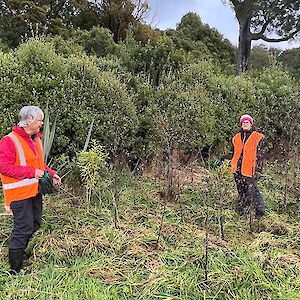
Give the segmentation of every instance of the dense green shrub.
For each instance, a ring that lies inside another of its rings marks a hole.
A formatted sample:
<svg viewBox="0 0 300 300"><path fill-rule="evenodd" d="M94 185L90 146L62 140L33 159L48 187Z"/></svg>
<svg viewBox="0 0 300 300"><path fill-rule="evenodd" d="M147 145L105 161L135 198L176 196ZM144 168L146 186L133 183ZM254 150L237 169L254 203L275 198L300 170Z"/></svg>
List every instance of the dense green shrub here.
<svg viewBox="0 0 300 300"><path fill-rule="evenodd" d="M179 146L181 148L188 150L201 150L203 147L211 145L214 141L214 127L215 123L214 116L214 109L212 104L209 100L205 87L199 82L195 83L193 82L189 83L180 81L180 75L177 79L173 78L166 78L164 82L159 88L157 92L156 99L158 110L158 114L157 118L158 126L165 140ZM184 73L189 71L183 71L181 75L185 77Z"/></svg>
<svg viewBox="0 0 300 300"><path fill-rule="evenodd" d="M189 66L189 67L186 71L181 74L181 81L187 84L191 90L194 90L197 85L201 84L206 93L211 108L214 112L207 111L208 114L212 114L214 124L213 129L213 137L207 145L213 148L222 148L216 151L227 151L223 148L230 143L230 139L239 129L238 119L241 115L247 113L252 114L254 103L254 90L251 80L245 76L237 77L224 75L217 66L210 61L205 60Z"/></svg>
<svg viewBox="0 0 300 300"><path fill-rule="evenodd" d="M180 71L186 60L184 55L181 50L176 49L174 44L170 37L166 36L160 36L157 44L153 45L150 43L143 45L129 38L127 40L122 46L119 51L120 51L119 55L122 59L123 63L132 74L145 74L154 86L158 86L164 75L176 71Z"/></svg>
<svg viewBox="0 0 300 300"><path fill-rule="evenodd" d="M300 138L299 134L300 114L299 87L296 80L292 79L288 72L285 72L280 66L273 66L265 70L252 79L255 86L256 102L256 108L257 120L268 138L269 148L278 152L288 153L293 146L299 145Z"/></svg>
<svg viewBox="0 0 300 300"><path fill-rule="evenodd" d="M254 113L253 109L254 103L254 89L251 81L245 76L237 77L220 75L214 77L215 83L216 84L215 88L212 92L212 100L215 105L215 116L217 120L216 128L218 139L221 141L229 137L232 137L239 129L239 119L241 115L246 114L252 115Z"/></svg>
<svg viewBox="0 0 300 300"><path fill-rule="evenodd" d="M155 91L152 85L148 82L141 76L132 76L127 83L127 87L135 105L139 122L133 144L128 155L131 165L136 163L139 161L143 161L148 160L156 154L158 145L157 144L158 140L156 126L156 114L157 110L154 99L155 95Z"/></svg>
<svg viewBox="0 0 300 300"><path fill-rule="evenodd" d="M91 55L95 55L101 57L114 53L115 49L116 49L116 45L113 39L112 33L106 28L93 27L90 31L84 30L77 30L74 36L74 40L78 42L81 46L82 45L86 52Z"/></svg>
<svg viewBox="0 0 300 300"><path fill-rule="evenodd" d="M53 47L56 53L61 56L68 57L71 55L78 55L76 56L84 55L85 51L84 52L84 47L81 45L77 43L75 39L71 38L66 39L59 35L57 35L53 37L49 37L49 36L45 38Z"/></svg>
<svg viewBox="0 0 300 300"><path fill-rule="evenodd" d="M2 113L0 117L1 119L0 125L1 135L8 133L11 127L15 121L15 116L17 115L17 111L19 107L19 102L25 97L24 92L20 87L20 79L17 61L12 53L4 53L0 51L0 94L1 100L0 104Z"/></svg>
<svg viewBox="0 0 300 300"><path fill-rule="evenodd" d="M97 67L96 61L83 54L79 56L71 55L66 58L56 53L51 43L40 40L32 40L20 46L14 54L0 54L2 78L0 86L1 92L0 110L9 109L12 115L16 116L19 109L24 105L35 104L44 109L48 102L50 115L58 120L53 152L57 154L65 153L71 155L83 148L84 143L90 122L94 119L95 123L92 137L98 139L109 150L117 149L119 150L130 146L138 122L134 105L125 85L121 83L113 73L100 71ZM7 132L7 116L3 115L1 119L3 134Z"/></svg>
<svg viewBox="0 0 300 300"><path fill-rule="evenodd" d="M17 113L22 106L30 104L38 105L44 110L48 102L51 119L57 118L57 128L52 154L72 156L83 148L90 123L94 120L92 138L98 140L114 157L125 158L131 165L142 159L146 160L152 157L165 146L166 139L182 149L199 151L205 148L224 152L232 137L239 129L239 116L246 113L253 115L259 128L268 136L268 148L287 152L299 144L299 86L288 73L278 66L237 77L224 75L216 64L208 59L187 65L188 60L174 52L172 41L167 37L162 37L159 43L154 46L149 44L144 47L131 40L117 47L119 52L103 57L88 56L78 44L72 40L65 41L61 39L32 39L22 44L13 52L0 52L0 108L3 113L0 118L0 132L2 136L10 131L11 126L17 121Z"/></svg>

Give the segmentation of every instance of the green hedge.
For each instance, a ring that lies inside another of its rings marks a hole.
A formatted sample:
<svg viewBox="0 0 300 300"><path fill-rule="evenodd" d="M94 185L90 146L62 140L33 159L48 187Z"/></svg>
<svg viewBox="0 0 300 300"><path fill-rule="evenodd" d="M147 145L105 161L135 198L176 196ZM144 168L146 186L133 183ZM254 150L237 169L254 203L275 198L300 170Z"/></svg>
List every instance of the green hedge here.
<svg viewBox="0 0 300 300"><path fill-rule="evenodd" d="M151 158L164 145L160 142L169 137L180 148L191 151L207 148L221 152L239 128L238 121L241 114L248 113L253 115L259 128L268 136L268 148L286 152L299 143L299 84L278 66L272 67L261 72L236 77L223 74L218 67L208 60L192 63L173 72L162 74L158 86L152 82L151 73L132 74L121 57L112 54L100 59L93 56L88 56L75 41L32 39L22 44L13 52L0 52L0 108L3 112L0 117L0 132L2 136L8 133L12 125L16 122L19 109L25 105L33 104L45 109L48 103L52 122L57 117L57 128L52 155L64 154L71 156L83 148L91 120L95 120L92 137L97 140L110 152L132 161ZM127 51L133 48L130 44Z"/></svg>
<svg viewBox="0 0 300 300"><path fill-rule="evenodd" d="M120 82L114 73L99 71L95 60L82 53L65 57L56 54L52 44L41 40L31 40L27 43L22 45L12 54L0 54L1 64L1 82L0 86L1 94L0 109L5 112L9 112L16 122L17 113L22 106L32 104L37 105L44 109L48 102L51 119L57 118L57 127L53 153L57 154L64 153L68 155L73 155L84 146L85 139L92 119L95 119L95 125L92 136L100 141L110 150L114 148L124 148L131 142L138 125L138 120L134 104L124 84ZM1 135L6 134L12 125L5 113L1 117Z"/></svg>

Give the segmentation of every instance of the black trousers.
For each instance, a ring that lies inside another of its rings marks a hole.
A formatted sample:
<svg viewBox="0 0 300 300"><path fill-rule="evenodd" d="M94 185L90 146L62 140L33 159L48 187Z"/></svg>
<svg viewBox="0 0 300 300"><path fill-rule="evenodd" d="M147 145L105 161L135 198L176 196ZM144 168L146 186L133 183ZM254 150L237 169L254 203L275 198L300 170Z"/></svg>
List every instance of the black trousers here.
<svg viewBox="0 0 300 300"><path fill-rule="evenodd" d="M9 245L9 250L26 249L28 243L34 232L38 230L41 224L42 214L42 196L39 194L35 196L24 200L16 201L12 201L10 206L13 213L13 228Z"/></svg>
<svg viewBox="0 0 300 300"><path fill-rule="evenodd" d="M245 214L246 210L250 207L251 203L256 210L256 217L260 217L264 215L265 215L265 203L263 198L257 187L257 184L258 180L253 177L248 177L244 176L240 173L235 173L234 176L235 182L237 187L238 193L240 197L240 201L238 209L240 213L241 214Z"/></svg>

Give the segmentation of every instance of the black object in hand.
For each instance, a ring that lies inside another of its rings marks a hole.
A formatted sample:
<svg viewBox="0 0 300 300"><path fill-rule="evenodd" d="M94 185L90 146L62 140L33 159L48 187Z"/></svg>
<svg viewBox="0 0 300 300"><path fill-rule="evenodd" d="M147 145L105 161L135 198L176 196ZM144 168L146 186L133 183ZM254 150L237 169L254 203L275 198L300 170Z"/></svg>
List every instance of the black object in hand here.
<svg viewBox="0 0 300 300"><path fill-rule="evenodd" d="M42 195L49 194L54 192L53 179L48 172L49 171L45 171L43 177L40 179L39 180L38 189L40 194Z"/></svg>

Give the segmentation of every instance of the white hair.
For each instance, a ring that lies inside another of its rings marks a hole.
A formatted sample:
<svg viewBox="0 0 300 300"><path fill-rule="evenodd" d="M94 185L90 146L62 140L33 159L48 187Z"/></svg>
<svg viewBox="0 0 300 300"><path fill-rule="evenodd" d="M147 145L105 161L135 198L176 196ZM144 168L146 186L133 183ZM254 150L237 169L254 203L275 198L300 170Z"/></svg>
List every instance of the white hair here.
<svg viewBox="0 0 300 300"><path fill-rule="evenodd" d="M19 121L18 126L23 127L27 127L28 125L27 121L29 120L32 121L36 120L39 116L40 117L44 118L44 114L42 110L39 107L35 106L25 106L23 107L22 107L19 113Z"/></svg>

